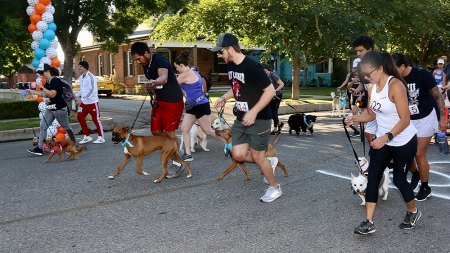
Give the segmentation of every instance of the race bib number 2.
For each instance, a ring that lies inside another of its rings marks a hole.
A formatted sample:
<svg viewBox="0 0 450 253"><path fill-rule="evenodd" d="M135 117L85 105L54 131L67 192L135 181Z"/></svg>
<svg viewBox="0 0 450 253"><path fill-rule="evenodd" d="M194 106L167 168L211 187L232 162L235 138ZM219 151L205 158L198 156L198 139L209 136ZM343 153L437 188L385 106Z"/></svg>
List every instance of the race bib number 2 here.
<svg viewBox="0 0 450 253"><path fill-rule="evenodd" d="M413 104L415 105L409 105L410 114L413 115L419 114L420 112L418 107L417 104Z"/></svg>
<svg viewBox="0 0 450 253"><path fill-rule="evenodd" d="M236 102L236 107L238 111L247 112L249 111L248 103L246 102Z"/></svg>

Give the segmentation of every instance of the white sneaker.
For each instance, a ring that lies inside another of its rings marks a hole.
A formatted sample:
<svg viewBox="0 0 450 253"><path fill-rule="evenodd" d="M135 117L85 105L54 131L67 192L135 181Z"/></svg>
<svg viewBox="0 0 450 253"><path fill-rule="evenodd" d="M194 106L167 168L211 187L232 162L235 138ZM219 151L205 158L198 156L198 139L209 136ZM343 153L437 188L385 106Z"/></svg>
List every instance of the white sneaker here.
<svg viewBox="0 0 450 253"><path fill-rule="evenodd" d="M275 177L275 170L278 162L278 158L276 157L267 157L267 158L270 162L273 169L273 173ZM263 181L265 184L269 184L269 183L266 177L265 178L264 176Z"/></svg>
<svg viewBox="0 0 450 253"><path fill-rule="evenodd" d="M84 138L78 143L80 144L84 144L89 142L93 140L93 138L89 136L84 136Z"/></svg>
<svg viewBox="0 0 450 253"><path fill-rule="evenodd" d="M99 136L100 137L96 138L98 139L93 142L95 144L105 143L105 139L104 138Z"/></svg>
<svg viewBox="0 0 450 253"><path fill-rule="evenodd" d="M267 189L265 193L260 199L260 201L268 203L273 201L275 200L282 195L282 191L280 186L278 183L276 188L271 186Z"/></svg>

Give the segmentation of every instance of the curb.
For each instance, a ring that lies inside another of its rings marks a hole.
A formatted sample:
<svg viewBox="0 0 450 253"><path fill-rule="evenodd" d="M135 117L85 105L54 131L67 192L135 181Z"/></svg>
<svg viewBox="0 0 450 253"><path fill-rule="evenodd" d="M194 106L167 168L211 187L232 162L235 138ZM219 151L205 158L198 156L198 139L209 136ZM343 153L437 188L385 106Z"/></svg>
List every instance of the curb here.
<svg viewBox="0 0 450 253"><path fill-rule="evenodd" d="M0 131L0 142L7 142L25 140L30 140L35 136L34 133L38 136L40 130L38 126L34 128L29 128L13 130ZM114 123L112 118L102 117L100 118L104 131L112 131L114 127ZM75 135L81 130L79 123L70 123L71 127ZM87 121L87 124L90 129L96 129L95 124L91 121Z"/></svg>

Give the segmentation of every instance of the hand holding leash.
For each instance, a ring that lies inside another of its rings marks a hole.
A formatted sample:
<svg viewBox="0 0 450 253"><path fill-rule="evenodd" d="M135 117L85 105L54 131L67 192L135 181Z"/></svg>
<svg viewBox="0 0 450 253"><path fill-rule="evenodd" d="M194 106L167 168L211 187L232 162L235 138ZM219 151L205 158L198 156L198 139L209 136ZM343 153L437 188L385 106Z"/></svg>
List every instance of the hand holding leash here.
<svg viewBox="0 0 450 253"><path fill-rule="evenodd" d="M257 115L251 110L246 113L245 114L243 118L242 123L245 126L250 126L254 124L256 119L256 117Z"/></svg>
<svg viewBox="0 0 450 253"><path fill-rule="evenodd" d="M220 98L215 101L214 106L216 108L221 107L221 108L225 106L226 102L226 100L222 95Z"/></svg>
<svg viewBox="0 0 450 253"><path fill-rule="evenodd" d="M353 119L353 114L351 113L349 114L348 114L344 121L347 126L348 126L352 125L354 120Z"/></svg>

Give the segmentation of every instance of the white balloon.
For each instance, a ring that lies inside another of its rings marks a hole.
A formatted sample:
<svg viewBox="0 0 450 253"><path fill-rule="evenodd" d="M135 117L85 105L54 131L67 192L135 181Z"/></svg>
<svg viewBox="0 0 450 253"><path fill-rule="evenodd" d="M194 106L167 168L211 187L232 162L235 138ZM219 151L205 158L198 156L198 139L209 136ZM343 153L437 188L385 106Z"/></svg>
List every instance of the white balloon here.
<svg viewBox="0 0 450 253"><path fill-rule="evenodd" d="M52 62L50 58L46 56L44 58L43 56L40 60L40 64L46 64L51 65Z"/></svg>
<svg viewBox="0 0 450 253"><path fill-rule="evenodd" d="M48 28L48 24L44 21L39 21L36 25L37 29L42 32L46 31Z"/></svg>
<svg viewBox="0 0 450 253"><path fill-rule="evenodd" d="M52 125L48 127L47 132L47 138L52 138L54 134L55 135L57 133L57 129L56 126L54 126Z"/></svg>
<svg viewBox="0 0 450 253"><path fill-rule="evenodd" d="M50 47L55 49L55 51L58 47L58 41L55 39L50 42Z"/></svg>
<svg viewBox="0 0 450 253"><path fill-rule="evenodd" d="M33 7L40 1L38 0L27 0L28 4Z"/></svg>
<svg viewBox="0 0 450 253"><path fill-rule="evenodd" d="M55 13L55 9L53 5L51 4L50 4L46 6L46 12L51 13L49 14L54 14Z"/></svg>
<svg viewBox="0 0 450 253"><path fill-rule="evenodd" d="M35 8L33 6L29 6L26 8L26 12L29 16L35 13Z"/></svg>
<svg viewBox="0 0 450 253"><path fill-rule="evenodd" d="M41 102L38 104L38 108L41 113L45 111L46 110L46 106L45 102Z"/></svg>
<svg viewBox="0 0 450 253"><path fill-rule="evenodd" d="M38 41L33 41L31 44L31 48L34 50L39 47L39 45Z"/></svg>
<svg viewBox="0 0 450 253"><path fill-rule="evenodd" d="M42 20L46 22L46 23L50 23L53 22L53 14L49 13L50 12L46 12L42 14Z"/></svg>
<svg viewBox="0 0 450 253"><path fill-rule="evenodd" d="M37 30L38 31L34 31L32 34L32 37L34 41L38 41L43 38L43 33L41 31Z"/></svg>
<svg viewBox="0 0 450 253"><path fill-rule="evenodd" d="M46 56L50 58L53 58L57 56L57 51L53 48L51 47L47 49L46 52Z"/></svg>

